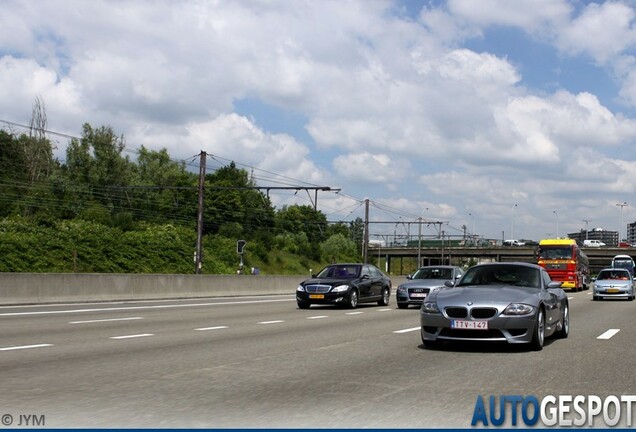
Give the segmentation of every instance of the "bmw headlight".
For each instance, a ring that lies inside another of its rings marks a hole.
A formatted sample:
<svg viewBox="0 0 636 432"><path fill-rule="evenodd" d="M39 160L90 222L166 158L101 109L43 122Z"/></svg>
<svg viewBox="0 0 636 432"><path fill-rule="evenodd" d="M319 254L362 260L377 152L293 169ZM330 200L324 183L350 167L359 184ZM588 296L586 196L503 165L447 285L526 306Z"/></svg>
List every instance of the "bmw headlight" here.
<svg viewBox="0 0 636 432"><path fill-rule="evenodd" d="M335 292L337 293L342 292L346 292L349 288L349 286L347 285L340 285L333 288L332 288L331 292Z"/></svg>
<svg viewBox="0 0 636 432"><path fill-rule="evenodd" d="M300 284L297 288L297 292L305 292L305 288L301 285Z"/></svg>
<svg viewBox="0 0 636 432"><path fill-rule="evenodd" d="M534 312L535 308L531 305L520 303L512 303L506 307L503 313L507 315L528 315Z"/></svg>
<svg viewBox="0 0 636 432"><path fill-rule="evenodd" d="M439 314L440 312L436 302L432 301L428 301L430 302L423 302L421 310L426 313L435 314Z"/></svg>

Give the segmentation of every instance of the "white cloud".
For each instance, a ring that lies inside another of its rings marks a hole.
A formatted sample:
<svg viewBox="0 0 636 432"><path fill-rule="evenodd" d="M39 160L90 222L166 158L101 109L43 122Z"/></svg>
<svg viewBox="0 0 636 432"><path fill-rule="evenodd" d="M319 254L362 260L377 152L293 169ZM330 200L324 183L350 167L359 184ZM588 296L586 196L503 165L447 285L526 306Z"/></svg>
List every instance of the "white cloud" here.
<svg viewBox="0 0 636 432"><path fill-rule="evenodd" d="M558 42L561 49L571 55L585 53L589 55L600 64L604 64L609 60L633 46L636 41L636 30L634 26L635 11L629 5L618 2L606 2L602 4L591 3L586 6L582 13L559 31Z"/></svg>
<svg viewBox="0 0 636 432"><path fill-rule="evenodd" d="M346 180L356 182L379 183L384 183L394 181L403 176L398 167L392 162L390 157L384 154L377 154L365 152L359 153L343 155L336 157L333 162L336 173Z"/></svg>
<svg viewBox="0 0 636 432"><path fill-rule="evenodd" d="M546 211L577 196L568 206L574 208L595 195L629 193L634 187L630 147L636 136L636 126L629 114L616 113L593 87L567 91L568 85L545 86L540 92L530 88L522 75L527 69L520 54L514 63L487 44L490 28L516 27L540 41L535 49L559 49L563 56L613 67L607 78L624 80L619 97L636 105L636 79L633 71L633 7L624 2L589 3L577 8L578 3L548 0L491 1L451 0L438 7L428 3L417 17L405 18L391 14L395 3L388 1L269 1L265 2L69 1L5 2L0 26L0 119L27 122L35 95L44 97L51 129L78 135L82 123L109 125L126 136L129 147L167 148L174 158L189 158L203 151L306 182L343 188L344 192L400 203L407 195L408 211L419 215L424 205L438 218L465 218L465 207L503 222L510 203L525 200ZM305 128L311 139L292 136L280 124L270 129L269 113L241 116L234 112L235 101L251 99L307 120L305 125L293 125L290 130ZM348 208L346 197L327 197L322 203ZM527 221L539 224L544 217L526 214ZM484 49L470 48L466 41L483 43Z"/></svg>

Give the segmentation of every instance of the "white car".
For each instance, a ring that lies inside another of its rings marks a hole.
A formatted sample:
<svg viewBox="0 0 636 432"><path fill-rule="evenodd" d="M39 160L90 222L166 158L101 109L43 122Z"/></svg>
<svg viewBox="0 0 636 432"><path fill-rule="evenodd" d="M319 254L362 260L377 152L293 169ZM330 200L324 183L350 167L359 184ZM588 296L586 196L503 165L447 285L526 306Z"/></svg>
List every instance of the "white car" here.
<svg viewBox="0 0 636 432"><path fill-rule="evenodd" d="M512 239L510 240L504 240L503 245L504 246L524 246L525 244L525 243L519 240Z"/></svg>
<svg viewBox="0 0 636 432"><path fill-rule="evenodd" d="M586 247L603 247L607 245L603 242L599 240L584 240L583 242L583 246Z"/></svg>
<svg viewBox="0 0 636 432"><path fill-rule="evenodd" d="M594 283L593 296L593 300L599 300L607 298L624 298L628 300L633 301L635 297L634 288L634 282L630 273L627 269L615 268L608 268L600 271L596 278L593 278Z"/></svg>

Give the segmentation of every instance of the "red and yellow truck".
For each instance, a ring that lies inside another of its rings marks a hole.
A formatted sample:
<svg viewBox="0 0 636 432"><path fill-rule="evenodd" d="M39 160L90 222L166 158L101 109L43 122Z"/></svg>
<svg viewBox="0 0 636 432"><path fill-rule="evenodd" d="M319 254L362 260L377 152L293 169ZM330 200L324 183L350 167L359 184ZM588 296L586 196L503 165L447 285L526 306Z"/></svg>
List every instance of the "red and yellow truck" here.
<svg viewBox="0 0 636 432"><path fill-rule="evenodd" d="M588 258L583 252L574 239L545 239L540 241L536 253L538 265L542 266L548 273L553 281L562 282L562 288L577 291L589 288L589 263Z"/></svg>

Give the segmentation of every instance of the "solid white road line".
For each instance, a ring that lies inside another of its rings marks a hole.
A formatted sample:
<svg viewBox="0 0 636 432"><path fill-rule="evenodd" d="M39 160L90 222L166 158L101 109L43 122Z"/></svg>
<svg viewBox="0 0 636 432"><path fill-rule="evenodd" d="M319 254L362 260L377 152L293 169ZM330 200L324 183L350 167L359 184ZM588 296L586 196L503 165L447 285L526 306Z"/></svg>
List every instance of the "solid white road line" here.
<svg viewBox="0 0 636 432"><path fill-rule="evenodd" d="M328 318L328 316L324 316L325 315L321 316L312 316L306 318L308 319L319 319Z"/></svg>
<svg viewBox="0 0 636 432"><path fill-rule="evenodd" d="M116 321L138 320L143 319L143 317L129 317L127 318L118 318L108 319L92 320L76 321L72 321L68 323L70 324L74 324L95 323L105 322Z"/></svg>
<svg viewBox="0 0 636 432"><path fill-rule="evenodd" d="M233 301L227 302L197 303L185 304L159 305L137 306L122 307L104 308L71 309L67 310L42 311L20 312L0 313L0 316L15 316L36 315L59 314L74 313L97 312L124 311L134 310L155 309L180 308L192 307L236 305L265 303L284 302L295 301L295 299L276 299L274 300Z"/></svg>
<svg viewBox="0 0 636 432"><path fill-rule="evenodd" d="M213 327L209 327L199 328L193 329L196 331L203 331L212 330L225 329L230 328L227 326L217 326Z"/></svg>
<svg viewBox="0 0 636 432"><path fill-rule="evenodd" d="M49 347L54 345L51 344L35 344L37 345L32 345L16 346L0 348L0 351L5 351L16 350L27 349L45 347Z"/></svg>
<svg viewBox="0 0 636 432"><path fill-rule="evenodd" d="M111 339L125 339L134 338L145 337L154 336L154 334L150 334L146 333L147 334L137 334L131 335L115 336L109 338Z"/></svg>
<svg viewBox="0 0 636 432"><path fill-rule="evenodd" d="M413 327L415 328L410 328L401 330L393 331L393 333L398 334L411 332L415 331L420 330L420 327Z"/></svg>
<svg viewBox="0 0 636 432"><path fill-rule="evenodd" d="M608 330L599 336L598 335L597 339L601 339L606 340L611 338L615 335L621 330L619 329L610 329Z"/></svg>
<svg viewBox="0 0 636 432"><path fill-rule="evenodd" d="M271 321L267 321L257 323L259 324L263 324L267 325L268 324L282 323L286 322L283 320L275 320Z"/></svg>

